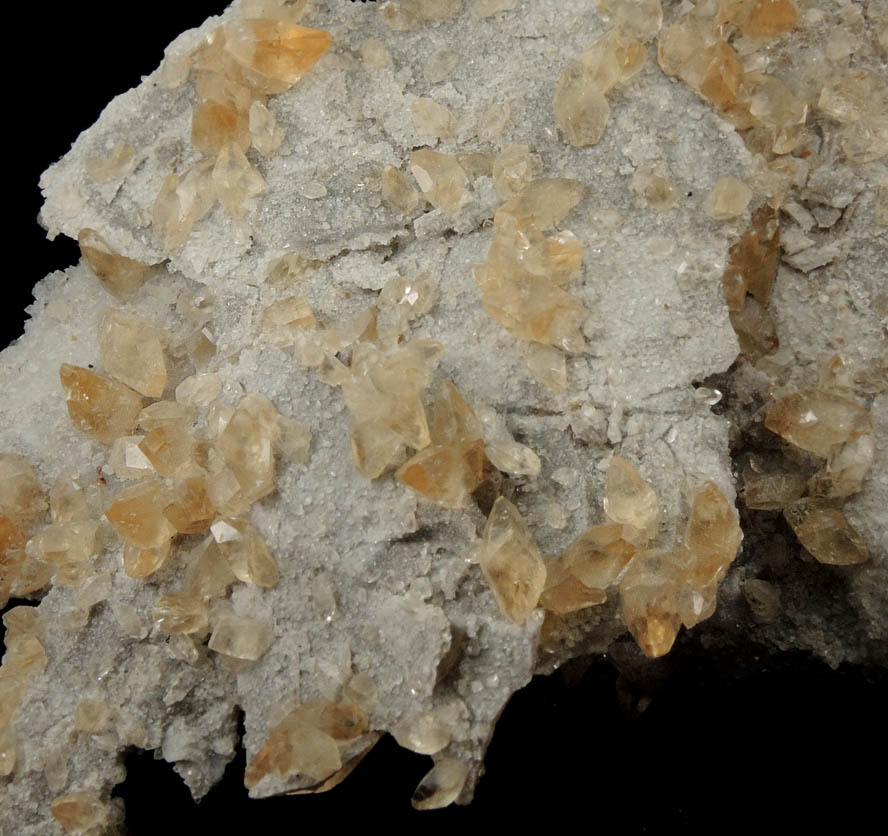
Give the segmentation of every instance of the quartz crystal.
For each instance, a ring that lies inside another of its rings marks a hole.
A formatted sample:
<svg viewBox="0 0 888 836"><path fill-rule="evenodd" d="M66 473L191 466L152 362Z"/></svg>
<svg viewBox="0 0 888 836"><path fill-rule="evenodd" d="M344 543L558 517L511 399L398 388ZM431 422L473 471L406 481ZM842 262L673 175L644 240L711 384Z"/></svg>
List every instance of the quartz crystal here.
<svg viewBox="0 0 888 836"><path fill-rule="evenodd" d="M117 437L127 435L134 429L143 404L143 397L124 384L83 368L63 363L59 371L61 382L67 396L67 409L72 422L76 428L105 444L111 444Z"/></svg>
<svg viewBox="0 0 888 836"><path fill-rule="evenodd" d="M503 614L514 623L521 624L537 605L545 585L546 568L541 555L522 516L516 507L504 497L499 497L492 507L484 532L479 561L483 573Z"/></svg>
<svg viewBox="0 0 888 836"><path fill-rule="evenodd" d="M225 616L216 623L208 643L210 649L227 656L248 661L255 661L265 653L273 640L267 625L250 618L231 616Z"/></svg>
<svg viewBox="0 0 888 836"><path fill-rule="evenodd" d="M774 400L768 407L765 416L765 426L796 446L825 458L835 446L872 432L872 423L869 413L855 402L830 392L816 389L804 389Z"/></svg>
<svg viewBox="0 0 888 836"><path fill-rule="evenodd" d="M78 241L83 258L97 278L109 293L118 298L126 298L140 288L147 277L150 267L143 263L121 255L116 251L94 230L86 228L79 232Z"/></svg>
<svg viewBox="0 0 888 836"><path fill-rule="evenodd" d="M108 374L145 396L157 398L162 395L166 384L167 374L163 344L166 338L164 333L143 320L119 310L107 310L99 322L99 347L102 364Z"/></svg>
<svg viewBox="0 0 888 836"><path fill-rule="evenodd" d="M784 515L801 543L810 554L819 562L832 565L850 565L866 562L869 558L869 551L860 534L852 527L841 510L827 500L810 498L801 500L785 509Z"/></svg>

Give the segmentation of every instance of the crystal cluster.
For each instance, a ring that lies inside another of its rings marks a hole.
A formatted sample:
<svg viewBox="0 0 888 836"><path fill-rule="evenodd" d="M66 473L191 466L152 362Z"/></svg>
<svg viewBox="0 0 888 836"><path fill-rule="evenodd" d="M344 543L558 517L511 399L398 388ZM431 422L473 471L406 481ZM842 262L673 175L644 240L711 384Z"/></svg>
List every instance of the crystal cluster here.
<svg viewBox="0 0 888 836"><path fill-rule="evenodd" d="M640 72L647 58L644 43L655 37L662 23L662 10L660 0L601 0L600 9L612 18L615 26L587 48L580 59L569 62L561 74L554 93L553 108L558 125L569 143L577 147L595 145L602 139L612 112L606 95L617 86L626 82Z"/></svg>
<svg viewBox="0 0 888 836"><path fill-rule="evenodd" d="M544 234L559 224L585 195L585 186L578 181L558 178L542 178L531 182L499 207L494 217L494 236L485 262L472 265L471 272L481 291L483 309L515 336L530 343L527 352L527 366L535 378L546 387L557 391L566 388L565 353L581 353L586 345L580 329L587 315L585 307L564 288L579 276L582 259L582 245L573 233L566 231Z"/></svg>

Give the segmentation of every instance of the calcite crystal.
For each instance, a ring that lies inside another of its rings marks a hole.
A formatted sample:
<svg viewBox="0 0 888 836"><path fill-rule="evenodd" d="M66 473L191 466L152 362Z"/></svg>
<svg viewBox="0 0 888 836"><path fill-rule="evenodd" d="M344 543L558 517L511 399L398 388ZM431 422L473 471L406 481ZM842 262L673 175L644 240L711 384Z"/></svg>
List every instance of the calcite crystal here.
<svg viewBox="0 0 888 836"><path fill-rule="evenodd" d="M122 831L121 751L145 749L171 762L198 799L219 780L242 738L250 796L327 791L345 778L385 733L429 762L411 803L427 810L471 801L495 722L513 691L577 657L614 659L627 690L644 691L660 673L644 661L677 650L727 658L797 649L840 663L885 664L886 403L884 253L887 126L884 20L877 5L763 0L661 4L658 0L396 0L375 4L241 0L169 46L160 70L113 102L44 178L43 226L80 242L81 264L38 283L25 336L2 355L0 414L0 596L29 599L4 614L7 648L0 671L0 829L41 835Z"/></svg>

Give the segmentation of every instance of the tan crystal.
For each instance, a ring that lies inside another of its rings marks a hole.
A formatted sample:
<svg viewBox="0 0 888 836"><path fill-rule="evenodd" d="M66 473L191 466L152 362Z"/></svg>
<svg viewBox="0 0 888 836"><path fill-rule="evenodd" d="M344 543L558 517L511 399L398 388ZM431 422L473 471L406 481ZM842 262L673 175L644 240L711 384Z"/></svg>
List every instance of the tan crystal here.
<svg viewBox="0 0 888 836"><path fill-rule="evenodd" d="M380 309L388 307L396 309L403 313L405 319L409 322L429 312L435 303L437 295L437 284L426 274L420 274L416 276L398 276L386 282L376 302Z"/></svg>
<svg viewBox="0 0 888 836"><path fill-rule="evenodd" d="M480 485L483 478L484 458L484 444L480 440L470 444L454 446L432 445L418 452L396 472L396 478L404 484L445 507L454 508L464 507L470 494Z"/></svg>
<svg viewBox="0 0 888 836"><path fill-rule="evenodd" d="M268 334L273 344L280 346L292 345L296 342L295 330L300 329L310 329L315 327L316 323L314 315L307 300L297 296L291 296L276 302L264 309L262 316L262 327Z"/></svg>
<svg viewBox="0 0 888 836"><path fill-rule="evenodd" d="M281 92L299 81L305 74L330 48L332 36L326 31L304 27L283 20L263 19L235 19L225 26L225 49L243 67L255 73L264 80L279 84L267 88L266 92Z"/></svg>
<svg viewBox="0 0 888 836"><path fill-rule="evenodd" d="M107 816L106 808L96 794L91 792L79 791L54 799L51 805L51 812L53 817L67 833L80 834L91 830L103 824Z"/></svg>
<svg viewBox="0 0 888 836"><path fill-rule="evenodd" d="M150 548L145 548L128 543L124 545L123 560L124 570L128 576L137 579L143 579L150 576L162 566L171 552L172 541L169 539L159 546Z"/></svg>
<svg viewBox="0 0 888 836"><path fill-rule="evenodd" d="M743 29L745 35L755 38L773 38L791 31L796 25L798 21L798 12L794 0L752 0L751 7Z"/></svg>
<svg viewBox="0 0 888 836"><path fill-rule="evenodd" d="M105 444L110 444L119 436L127 435L135 426L144 401L141 396L124 384L86 369L68 364L60 366L60 379L67 396L67 409L72 422L76 428Z"/></svg>
<svg viewBox="0 0 888 836"><path fill-rule="evenodd" d="M100 699L86 699L79 702L75 709L74 716L74 726L76 730L91 734L107 728L111 724L112 715L107 703Z"/></svg>
<svg viewBox="0 0 888 836"><path fill-rule="evenodd" d="M110 597L113 586L112 575L108 572L100 572L87 580L78 590L74 600L75 607L88 614L94 606L105 601Z"/></svg>
<svg viewBox="0 0 888 836"><path fill-rule="evenodd" d="M678 190L669 178L657 173L655 169L649 166L642 166L634 174L632 180L633 191L641 197L653 208L658 211L667 211L675 206L678 201Z"/></svg>
<svg viewBox="0 0 888 836"><path fill-rule="evenodd" d="M215 547L226 560L234 575L240 581L263 587L274 587L279 579L279 570L277 564L260 532L249 521L234 519L220 519L213 523L210 529L215 542Z"/></svg>
<svg viewBox="0 0 888 836"><path fill-rule="evenodd" d="M440 751L450 744L452 736L451 729L432 714L422 713L403 719L392 728L392 734L400 746L420 754L431 755Z"/></svg>
<svg viewBox="0 0 888 836"><path fill-rule="evenodd" d="M219 449L236 479L244 499L248 502L254 502L274 490L275 484L274 462L272 444L277 434L277 426L275 421L273 433L269 428L263 427L262 422L245 409L238 408L219 436Z"/></svg>
<svg viewBox="0 0 888 836"><path fill-rule="evenodd" d="M383 199L391 208L405 215L412 215L419 205L420 195L413 187L407 177L395 166L388 165L383 169L381 177L381 191Z"/></svg>
<svg viewBox="0 0 888 836"><path fill-rule="evenodd" d="M872 421L868 412L856 403L838 395L818 389L805 389L777 399L768 406L765 415L765 426L796 446L825 458L836 445L845 443L872 432Z"/></svg>
<svg viewBox="0 0 888 836"><path fill-rule="evenodd" d="M456 122L449 108L430 99L424 98L417 98L411 105L411 113L413 121L419 134L432 136L437 139L445 139L453 136L456 129Z"/></svg>
<svg viewBox="0 0 888 836"><path fill-rule="evenodd" d="M518 0L474 0L471 9L471 13L474 17L481 18L486 18L506 11L510 11L516 8L518 4ZM432 809L432 807L417 807L417 809ZM445 803L439 806L446 806ZM448 800L447 804L451 803Z"/></svg>
<svg viewBox="0 0 888 836"><path fill-rule="evenodd" d="M217 374L209 373L191 375L185 379L175 388L175 397L177 402L186 406L198 408L207 406L222 393L222 380Z"/></svg>
<svg viewBox="0 0 888 836"><path fill-rule="evenodd" d="M665 556L657 555L645 555L637 557L623 577L620 586L620 604L624 622L643 652L650 658L657 658L669 652L681 626L677 589L681 589L680 578Z"/></svg>
<svg viewBox="0 0 888 836"><path fill-rule="evenodd" d="M282 415L277 418L280 434L277 440L277 448L285 457L298 462L304 465L308 464L311 450L312 434L307 426L288 417Z"/></svg>
<svg viewBox="0 0 888 836"><path fill-rule="evenodd" d="M501 610L507 618L517 624L522 624L531 611L536 608L545 584L546 568L541 555L518 509L504 497L499 497L493 505L485 527L479 562L483 573Z"/></svg>
<svg viewBox="0 0 888 836"><path fill-rule="evenodd" d="M267 185L263 177L251 164L239 146L229 143L222 147L213 166L211 177L216 196L229 215L236 219L242 219L252 207L252 200L267 191Z"/></svg>
<svg viewBox="0 0 888 836"><path fill-rule="evenodd" d="M552 392L561 392L567 389L567 380L566 357L563 351L554 347L537 343L529 343L525 351L525 362L528 369L535 380Z"/></svg>
<svg viewBox="0 0 888 836"><path fill-rule="evenodd" d="M847 497L861 490L862 484L872 465L875 455L875 445L871 435L864 435L842 445L834 447L827 458L827 464L820 481L822 495L832 497Z"/></svg>
<svg viewBox="0 0 888 836"><path fill-rule="evenodd" d="M248 114L248 125L252 145L262 156L271 156L277 153L284 139L284 132L278 125L274 115L262 101L255 100L250 106Z"/></svg>
<svg viewBox="0 0 888 836"><path fill-rule="evenodd" d="M605 602L607 596L603 589L587 587L571 572L562 558L554 557L546 560L546 583L539 600L539 605L549 611L561 615L570 613Z"/></svg>
<svg viewBox="0 0 888 836"><path fill-rule="evenodd" d="M158 599L153 609L153 619L158 628L163 632L170 634L192 634L204 631L208 625L208 611L205 602L197 597L186 595L166 595Z"/></svg>
<svg viewBox="0 0 888 836"><path fill-rule="evenodd" d="M21 455L12 453L0 453L0 513L12 520L27 524L41 515L47 507L46 497L32 468L26 459Z"/></svg>
<svg viewBox="0 0 888 836"><path fill-rule="evenodd" d="M596 84L593 76L580 62L571 61L564 69L556 87L553 102L554 113L559 126L570 144L577 147L595 145L601 140L610 117L610 107L604 93Z"/></svg>
<svg viewBox="0 0 888 836"><path fill-rule="evenodd" d="M147 277L150 267L142 262L121 255L115 250L95 231L84 227L77 236L82 257L105 289L115 297L124 298L136 292L142 285Z"/></svg>
<svg viewBox="0 0 888 836"><path fill-rule="evenodd" d="M209 528L215 513L215 509L208 495L206 478L202 476L195 476L184 479L175 486L172 492L171 501L164 509L163 514L179 534L194 534L203 532Z"/></svg>
<svg viewBox="0 0 888 836"><path fill-rule="evenodd" d="M208 155L216 155L227 143L234 143L245 152L251 144L249 121L249 111L251 103L251 94L248 88L218 73L202 71L197 74L195 85L197 100L192 113L191 143L196 149Z"/></svg>
<svg viewBox="0 0 888 836"><path fill-rule="evenodd" d="M713 482L706 482L695 494L684 537L684 545L690 560L686 568L688 580L695 588L700 589L720 581L739 550L743 537L736 511L719 488Z"/></svg>
<svg viewBox="0 0 888 836"><path fill-rule="evenodd" d="M230 588L237 580L226 558L214 544L212 540L208 539L201 543L187 558L190 562L186 575L186 584L185 591L188 596L205 601L228 596Z"/></svg>
<svg viewBox="0 0 888 836"><path fill-rule="evenodd" d="M731 324L736 334L742 354L753 362L776 351L779 346L779 340L773 319L767 309L752 296L747 294L744 299L742 305L739 310L730 310L729 317Z"/></svg>
<svg viewBox="0 0 888 836"><path fill-rule="evenodd" d="M196 409L192 405L171 401L160 401L149 405L140 412L138 419L139 427L148 432L158 429L183 430L189 430L197 415Z"/></svg>
<svg viewBox="0 0 888 836"><path fill-rule="evenodd" d="M85 164L88 173L97 183L105 183L115 179L123 179L132 169L135 156L135 150L131 144L122 141L117 143L108 155L103 157L88 157Z"/></svg>
<svg viewBox="0 0 888 836"><path fill-rule="evenodd" d="M467 780L469 769L468 765L463 761L451 758L443 758L435 762L434 766L424 777L414 792L411 802L413 807L418 810L438 809L449 806L458 798ZM513 4L515 0L507 0ZM495 3L503 0L494 0Z"/></svg>
<svg viewBox="0 0 888 836"><path fill-rule="evenodd" d="M534 227L543 230L551 229L561 223L585 195L586 187L581 181L564 178L541 178L533 181L522 189L520 193L499 207L495 216L495 222L498 228L504 226L506 217L511 217L516 227L526 229Z"/></svg>
<svg viewBox="0 0 888 836"><path fill-rule="evenodd" d="M404 440L381 420L368 420L353 423L348 432L355 466L365 478L374 479L378 477L402 458L405 447Z"/></svg>
<svg viewBox="0 0 888 836"><path fill-rule="evenodd" d="M605 512L610 519L630 528L623 535L631 542L645 543L653 539L657 534L660 516L659 503L652 485L643 479L636 469L625 459L619 456L613 456L607 470L605 495L603 504Z"/></svg>
<svg viewBox="0 0 888 836"><path fill-rule="evenodd" d="M859 533L854 529L840 510L827 500L810 498L802 500L786 508L783 513L802 545L819 562L832 565L850 565L866 562L869 558L869 552L865 542Z"/></svg>
<svg viewBox="0 0 888 836"><path fill-rule="evenodd" d="M770 623L778 619L782 611L780 589L767 581L760 579L749 579L743 585L743 593L752 612L754 620L758 623Z"/></svg>
<svg viewBox="0 0 888 836"><path fill-rule="evenodd" d="M123 490L117 494L105 514L114 529L125 542L144 549L158 548L163 546L177 533L162 512L169 503L169 492L161 481L152 479L144 481Z"/></svg>
<svg viewBox="0 0 888 836"><path fill-rule="evenodd" d="M565 569L587 587L594 589L605 590L618 581L627 565L635 554L635 546L623 539L623 526L615 523L592 526L572 542L565 551L562 558Z"/></svg>
<svg viewBox="0 0 888 836"><path fill-rule="evenodd" d="M206 159L197 163L180 176L173 172L165 178L152 209L152 224L155 236L163 250L173 251L182 247L189 238L193 226L210 211L216 200L216 188L213 181L214 163L213 159Z"/></svg>
<svg viewBox="0 0 888 836"><path fill-rule="evenodd" d="M492 175L500 200L506 201L521 193L534 178L537 163L528 146L523 144L510 144L493 161Z"/></svg>
<svg viewBox="0 0 888 836"><path fill-rule="evenodd" d="M770 297L780 258L780 232L775 211L766 205L753 213L751 225L736 244L729 250L729 262L723 277L723 284L725 299L730 310L737 311L742 309L747 292L761 305L766 305Z"/></svg>
<svg viewBox="0 0 888 836"><path fill-rule="evenodd" d="M166 385L167 373L163 346L167 335L143 320L119 310L107 310L99 321L98 337L101 360L107 373L136 391L148 397L160 398Z"/></svg>
<svg viewBox="0 0 888 836"><path fill-rule="evenodd" d="M254 661L260 658L268 649L273 641L273 637L267 625L254 619L230 615L222 617L216 624L208 643L209 649L227 656L248 661Z"/></svg>
<svg viewBox="0 0 888 836"><path fill-rule="evenodd" d="M627 37L612 30L601 37L584 51L581 62L588 74L588 81L596 87L604 95L617 85L626 81L638 73L643 67L646 55L644 47L636 40Z"/></svg>
<svg viewBox="0 0 888 836"><path fill-rule="evenodd" d="M86 520L90 515L86 492L77 480L68 473L61 473L51 487L49 493L52 522L70 522L78 520Z"/></svg>
<svg viewBox="0 0 888 836"><path fill-rule="evenodd" d="M44 562L60 567L69 564L83 564L96 554L96 537L98 525L93 519L60 523L52 523L41 530L28 544L28 552L34 555Z"/></svg>
<svg viewBox="0 0 888 836"><path fill-rule="evenodd" d="M361 708L364 712L368 712L375 708L378 700L378 687L372 677L367 674L356 673L350 679L343 692L344 698Z"/></svg>
<svg viewBox="0 0 888 836"><path fill-rule="evenodd" d="M742 214L745 210L752 198L752 190L742 181L733 177L724 177L719 179L705 201L705 210L709 216L716 220L729 220Z"/></svg>
<svg viewBox="0 0 888 836"><path fill-rule="evenodd" d="M806 487L806 480L803 474L790 470L782 470L764 471L751 464L744 468L742 498L748 508L762 510L781 510L801 497Z"/></svg>
<svg viewBox="0 0 888 836"><path fill-rule="evenodd" d="M9 776L14 771L17 758L17 741L12 726L8 724L0 728L0 777Z"/></svg>
<svg viewBox="0 0 888 836"><path fill-rule="evenodd" d="M422 192L432 205L449 214L456 214L464 204L468 182L464 171L454 157L427 149L421 149L414 152L411 157L410 169Z"/></svg>

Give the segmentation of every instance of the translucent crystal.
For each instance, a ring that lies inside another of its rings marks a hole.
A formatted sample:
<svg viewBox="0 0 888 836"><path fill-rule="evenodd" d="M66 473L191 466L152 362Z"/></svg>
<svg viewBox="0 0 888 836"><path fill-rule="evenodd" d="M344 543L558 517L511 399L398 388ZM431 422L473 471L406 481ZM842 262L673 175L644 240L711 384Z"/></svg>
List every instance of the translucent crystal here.
<svg viewBox="0 0 888 836"><path fill-rule="evenodd" d="M431 714L423 713L408 717L396 724L392 729L392 733L398 743L403 747L420 754L432 755L440 751L450 744L452 734L450 728Z"/></svg>
<svg viewBox="0 0 888 836"><path fill-rule="evenodd" d="M484 531L483 542L479 557L479 563L497 602L504 615L516 624L522 624L531 611L536 607L545 584L546 568L541 555L518 509L504 497L499 497L493 505Z"/></svg>
<svg viewBox="0 0 888 836"><path fill-rule="evenodd" d="M871 435L864 435L842 445L834 447L828 456L826 468L819 483L822 489L822 495L833 497L847 497L861 490L863 481L871 467L875 456L875 445Z"/></svg>
<svg viewBox="0 0 888 836"><path fill-rule="evenodd" d="M225 26L225 49L243 67L255 73L263 79L281 84L267 89L267 92L280 92L299 81L303 76L329 49L331 42L330 34L322 30L307 28L281 20L265 19L234 19Z"/></svg>
<svg viewBox="0 0 888 836"><path fill-rule="evenodd" d="M612 30L598 39L584 51L581 61L589 76L589 80L601 93L605 94L618 84L625 82L640 71L643 67L646 55L645 49L638 41Z"/></svg>
<svg viewBox="0 0 888 836"><path fill-rule="evenodd" d="M224 655L249 661L256 661L267 651L273 641L273 637L267 625L254 619L230 615L222 617L216 624L208 643L210 649Z"/></svg>
<svg viewBox="0 0 888 836"><path fill-rule="evenodd" d="M218 445L221 453L236 479L244 499L248 502L254 502L274 490L275 484L274 461L272 444L275 437L257 419L246 410L238 408L220 435Z"/></svg>
<svg viewBox="0 0 888 836"><path fill-rule="evenodd" d="M465 507L470 495L482 482L485 456L483 442L478 441L469 444L457 445L432 445L418 452L397 471L396 478L422 495L446 507L453 508Z"/></svg>
<svg viewBox="0 0 888 836"><path fill-rule="evenodd" d="M207 602L212 599L227 597L230 588L237 580L225 556L215 545L212 539L208 539L199 544L187 558L189 565L186 574L185 595Z"/></svg>
<svg viewBox="0 0 888 836"><path fill-rule="evenodd" d="M416 276L398 276L386 282L378 298L377 304L380 308L389 307L397 308L403 312L406 319L411 321L429 312L435 303L437 296L437 285L428 274L420 274Z"/></svg>
<svg viewBox="0 0 888 836"><path fill-rule="evenodd" d="M28 552L44 562L57 566L84 563L96 554L96 537L98 525L93 519L51 524L42 529L28 544Z"/></svg>
<svg viewBox="0 0 888 836"><path fill-rule="evenodd" d="M521 193L529 183L533 180L537 163L528 146L516 143L508 146L496 157L493 163L492 174L499 198L505 202Z"/></svg>
<svg viewBox="0 0 888 836"><path fill-rule="evenodd" d="M151 326L148 322L119 310L107 310L100 320L98 330L99 349L103 366L108 374L145 396L159 398L163 393L166 384L167 374L163 345L166 339L165 333Z"/></svg>
<svg viewBox="0 0 888 836"><path fill-rule="evenodd" d="M79 791L54 799L51 804L51 812L53 817L67 833L76 834L81 834L91 830L103 824L107 816L106 808L97 795L91 792Z"/></svg>
<svg viewBox="0 0 888 836"><path fill-rule="evenodd" d="M145 548L128 543L124 545L123 560L124 570L128 576L137 579L143 579L150 576L162 566L171 552L172 541L169 539L157 547Z"/></svg>
<svg viewBox="0 0 888 836"><path fill-rule="evenodd" d="M11 723L0 728L0 777L9 776L14 771L17 758L17 741Z"/></svg>
<svg viewBox="0 0 888 836"><path fill-rule="evenodd" d="M635 553L635 546L623 538L623 525L609 523L589 528L569 545L562 556L563 564L568 571L587 587L600 590L605 590L619 579Z"/></svg>
<svg viewBox="0 0 888 836"><path fill-rule="evenodd" d="M430 99L424 98L417 98L411 105L411 114L418 133L422 135L428 135L438 139L445 139L453 136L456 129L456 122L449 108Z"/></svg>
<svg viewBox="0 0 888 836"><path fill-rule="evenodd" d="M215 514L215 509L208 495L207 483L205 476L195 476L182 479L173 489L170 503L164 509L163 514L179 534L195 534L205 531L209 528Z"/></svg>
<svg viewBox="0 0 888 836"><path fill-rule="evenodd" d="M169 491L161 481L152 479L141 482L119 492L105 513L106 517L120 537L126 542L144 549L163 547L177 532L164 515L163 511L169 503Z"/></svg>
<svg viewBox="0 0 888 836"><path fill-rule="evenodd" d="M222 380L217 374L209 373L192 375L184 379L176 388L175 393L176 401L187 406L196 407L206 407L222 393Z"/></svg>
<svg viewBox="0 0 888 836"><path fill-rule="evenodd" d="M155 236L163 250L173 251L182 247L189 238L193 226L209 212L216 200L216 192L213 179L214 163L213 159L205 159L196 164L180 176L173 172L165 178L152 209L152 224Z"/></svg>
<svg viewBox="0 0 888 836"><path fill-rule="evenodd" d="M383 199L391 208L405 215L412 215L419 205L420 195L413 187L407 177L396 167L389 165L383 169L381 177L381 191Z"/></svg>
<svg viewBox="0 0 888 836"><path fill-rule="evenodd" d="M529 371L536 381L551 391L559 392L567 390L567 380L566 357L563 351L554 347L537 343L529 343L525 351L525 362Z"/></svg>
<svg viewBox="0 0 888 836"><path fill-rule="evenodd" d="M122 141L117 143L108 155L87 158L85 165L88 173L97 183L104 183L125 177L132 169L135 157L135 148L127 142Z"/></svg>
<svg viewBox="0 0 888 836"><path fill-rule="evenodd" d="M47 507L46 497L31 466L23 456L12 453L0 453L0 513L12 519L27 523L40 516Z"/></svg>
<svg viewBox="0 0 888 836"><path fill-rule="evenodd" d="M607 596L603 589L588 587L569 571L565 561L556 557L546 561L547 574L545 587L539 600L539 605L549 611L560 615L574 612L604 602Z"/></svg>
<svg viewBox="0 0 888 836"><path fill-rule="evenodd" d="M751 294L744 297L740 310L731 310L729 316L731 324L736 334L742 354L753 362L776 351L779 345L779 341L773 319L765 306L761 305Z"/></svg>
<svg viewBox="0 0 888 836"><path fill-rule="evenodd" d="M804 548L819 562L832 565L850 565L866 562L869 558L869 552L866 544L861 536L850 524L843 513L827 499L804 499L786 508L783 513Z"/></svg>
<svg viewBox="0 0 888 836"><path fill-rule="evenodd" d="M684 543L689 559L687 566L687 578L698 590L720 581L739 550L743 537L737 513L720 489L713 482L706 482L695 494L684 537Z"/></svg>
<svg viewBox="0 0 888 836"><path fill-rule="evenodd" d="M681 579L666 557L658 555L638 556L624 575L620 585L620 604L624 622L643 652L650 658L657 658L669 652L682 625L677 594L681 587Z"/></svg>
<svg viewBox="0 0 888 836"><path fill-rule="evenodd" d="M158 599L153 610L153 619L158 628L163 632L170 634L192 634L204 631L208 625L208 612L206 604L199 597L184 595L166 595Z"/></svg>
<svg viewBox="0 0 888 836"><path fill-rule="evenodd" d="M657 173L655 169L649 166L641 166L634 174L632 180L633 191L641 197L653 208L659 211L666 211L674 207L678 201L678 190L669 178Z"/></svg>
<svg viewBox="0 0 888 836"><path fill-rule="evenodd" d="M314 315L307 300L297 296L291 296L276 302L266 308L262 314L262 328L267 332L272 343L281 347L296 344L296 329L309 329L314 328L316 323Z"/></svg>
<svg viewBox="0 0 888 836"><path fill-rule="evenodd" d="M729 250L729 263L722 280L726 301L730 310L741 310L747 292L762 305L766 305L770 297L780 258L780 233L775 211L766 205L753 213L751 225L736 244Z"/></svg>
<svg viewBox="0 0 888 836"><path fill-rule="evenodd" d="M500 206L495 215L495 222L498 227L502 226L507 216L512 218L515 226L522 229L534 227L544 231L560 224L585 195L586 187L581 181L564 178L541 178L535 180L522 189L520 193Z"/></svg>
<svg viewBox="0 0 888 836"><path fill-rule="evenodd" d="M78 241L82 257L105 289L115 297L124 298L136 292L143 285L150 269L149 265L121 255L108 244L98 233L91 229L83 228L78 235Z"/></svg>
<svg viewBox="0 0 888 836"><path fill-rule="evenodd" d="M449 214L456 214L464 204L468 182L465 173L455 158L449 155L425 149L421 149L412 153L410 169L422 192L432 205Z"/></svg>
<svg viewBox="0 0 888 836"><path fill-rule="evenodd" d="M277 564L260 532L248 521L240 519L219 519L209 527L215 542L215 547L226 560L234 575L240 581L263 587L274 587L280 578Z"/></svg>
<svg viewBox="0 0 888 836"><path fill-rule="evenodd" d="M75 607L87 613L96 605L105 601L109 598L112 590L112 575L108 572L101 572L88 579L78 590L74 600Z"/></svg>
<svg viewBox="0 0 888 836"><path fill-rule="evenodd" d="M355 466L365 478L374 479L381 475L394 464L402 459L405 448L404 440L382 420L366 420L351 424L349 436Z"/></svg>
<svg viewBox="0 0 888 836"><path fill-rule="evenodd" d="M752 190L742 181L733 177L724 177L719 179L707 197L705 204L705 210L709 216L716 220L727 220L738 216L744 212L752 198Z"/></svg>
<svg viewBox="0 0 888 836"><path fill-rule="evenodd" d="M618 30L626 35L637 38L643 41L649 41L658 33L662 24L663 12L660 0L598 0L597 4L600 11Z"/></svg>
<svg viewBox="0 0 888 836"><path fill-rule="evenodd" d="M253 147L264 156L272 156L279 150L284 138L284 132L278 125L274 115L262 101L255 100L250 106L248 114L248 125Z"/></svg>
<svg viewBox="0 0 888 836"><path fill-rule="evenodd" d="M140 412L138 419L139 427L144 430L150 432L156 429L173 429L189 430L197 414L196 410L193 406L179 402L169 401L160 401L149 405Z"/></svg>
<svg viewBox="0 0 888 836"><path fill-rule="evenodd" d="M753 463L743 469L743 489L742 498L748 508L763 510L780 510L799 499L804 493L806 486L806 480L803 474L790 470L780 470L766 471L756 468Z"/></svg>
<svg viewBox="0 0 888 836"><path fill-rule="evenodd" d="M601 140L610 117L610 107L604 93L595 83L594 78L580 62L572 61L565 67L557 84L553 102L553 108L558 125L571 145L578 147L594 145Z"/></svg>
<svg viewBox="0 0 888 836"><path fill-rule="evenodd" d="M285 457L305 465L309 462L311 450L312 434L307 426L288 417L282 415L277 418L280 434L277 443L277 448Z"/></svg>
<svg viewBox="0 0 888 836"><path fill-rule="evenodd" d="M150 431L139 444L139 449L150 462L155 471L162 476L174 477L183 476L194 469L193 455L195 446L195 438L181 425L160 426Z"/></svg>
<svg viewBox="0 0 888 836"><path fill-rule="evenodd" d="M631 542L643 543L652 540L657 534L660 516L659 503L652 485L643 479L636 469L624 458L613 455L607 471L605 496L603 503L605 512L610 519L634 530L624 532L624 536Z"/></svg>
<svg viewBox="0 0 888 836"><path fill-rule="evenodd" d="M794 0L752 0L750 10L743 29L745 35L755 38L773 38L791 31L796 25L798 21L798 12Z"/></svg>
<svg viewBox="0 0 888 836"><path fill-rule="evenodd" d="M196 149L208 155L215 155L228 143L236 144L242 151L246 151L252 142L249 124L249 111L251 103L251 94L248 88L218 73L205 71L198 73L195 83L197 98L192 114L191 142Z"/></svg>
<svg viewBox="0 0 888 836"><path fill-rule="evenodd" d="M852 401L832 393L816 389L805 389L777 399L768 406L765 415L765 426L798 447L823 457L827 457L834 447L872 432L872 420L867 410Z"/></svg>
<svg viewBox="0 0 888 836"><path fill-rule="evenodd" d="M127 386L117 381L86 369L68 364L60 366L60 379L67 396L67 409L72 422L76 428L105 444L111 444L115 438L129 434L135 426L143 404L142 396Z"/></svg>
<svg viewBox="0 0 888 836"><path fill-rule="evenodd" d="M780 589L772 584L762 579L749 579L743 585L744 596L752 612L754 620L758 623L770 623L778 619L782 611Z"/></svg>
<svg viewBox="0 0 888 836"><path fill-rule="evenodd" d="M343 697L347 700L361 708L364 712L368 712L375 708L378 700L378 688L374 680L368 674L356 673L350 679L343 692Z"/></svg>
<svg viewBox="0 0 888 836"><path fill-rule="evenodd" d="M239 146L229 143L220 150L212 171L212 183L219 201L231 217L238 219L245 217L253 199L267 191L267 185L263 177L251 164Z"/></svg>

